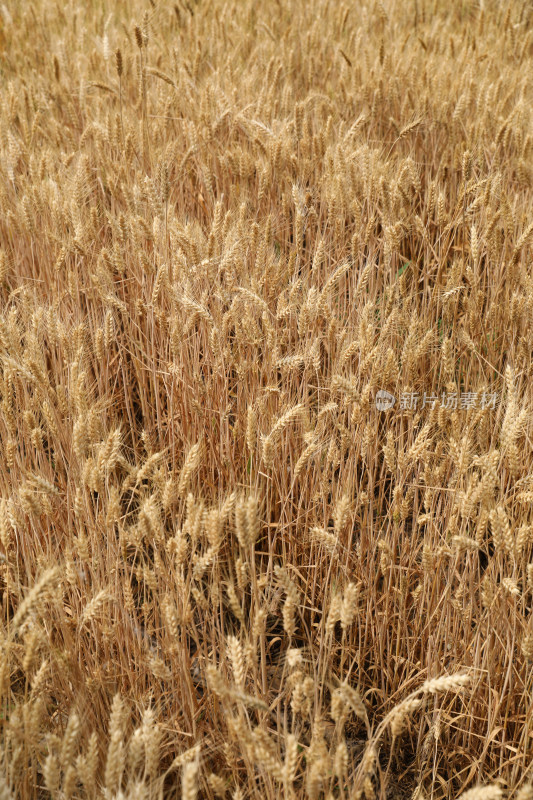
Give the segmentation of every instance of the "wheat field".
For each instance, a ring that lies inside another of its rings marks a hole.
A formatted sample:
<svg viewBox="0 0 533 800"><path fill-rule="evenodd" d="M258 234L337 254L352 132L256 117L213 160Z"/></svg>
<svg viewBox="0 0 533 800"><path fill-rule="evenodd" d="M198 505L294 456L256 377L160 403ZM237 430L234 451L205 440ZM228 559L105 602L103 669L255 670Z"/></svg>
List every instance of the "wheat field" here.
<svg viewBox="0 0 533 800"><path fill-rule="evenodd" d="M262 0L114 0L6 0L0 15L0 798L311 800L533 799L533 463L531 442L533 315L533 6L513 0Z"/></svg>

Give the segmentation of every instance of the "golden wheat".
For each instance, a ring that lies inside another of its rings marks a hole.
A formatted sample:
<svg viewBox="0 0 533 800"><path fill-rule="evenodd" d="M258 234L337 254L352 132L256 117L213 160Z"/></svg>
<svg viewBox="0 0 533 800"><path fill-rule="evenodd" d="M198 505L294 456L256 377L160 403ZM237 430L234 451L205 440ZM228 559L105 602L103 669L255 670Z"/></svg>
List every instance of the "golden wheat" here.
<svg viewBox="0 0 533 800"><path fill-rule="evenodd" d="M153 798L186 797L386 798L531 798L532 735L533 462L531 457L533 254L532 9L525 0L371 0L355 8L347 2L179 2L35 3L0 5L0 444L0 797Z"/></svg>

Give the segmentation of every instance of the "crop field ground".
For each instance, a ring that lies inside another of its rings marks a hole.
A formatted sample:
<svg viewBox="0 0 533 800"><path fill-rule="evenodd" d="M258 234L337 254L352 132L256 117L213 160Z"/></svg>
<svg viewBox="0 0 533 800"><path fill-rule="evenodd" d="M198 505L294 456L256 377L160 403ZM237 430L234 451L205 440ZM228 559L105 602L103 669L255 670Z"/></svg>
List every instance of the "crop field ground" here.
<svg viewBox="0 0 533 800"><path fill-rule="evenodd" d="M533 6L529 0L211 0L6 0L0 12L0 799L225 800L533 800L533 260Z"/></svg>

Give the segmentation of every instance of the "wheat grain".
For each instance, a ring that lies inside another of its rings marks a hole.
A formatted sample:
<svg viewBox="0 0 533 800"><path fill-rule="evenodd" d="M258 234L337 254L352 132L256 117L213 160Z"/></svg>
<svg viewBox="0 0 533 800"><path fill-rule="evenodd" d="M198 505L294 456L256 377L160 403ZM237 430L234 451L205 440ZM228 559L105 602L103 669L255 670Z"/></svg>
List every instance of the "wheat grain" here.
<svg viewBox="0 0 533 800"><path fill-rule="evenodd" d="M198 764L195 760L185 764L183 768L182 783L182 800L193 800L197 797L198 789L197 777L198 773Z"/></svg>

